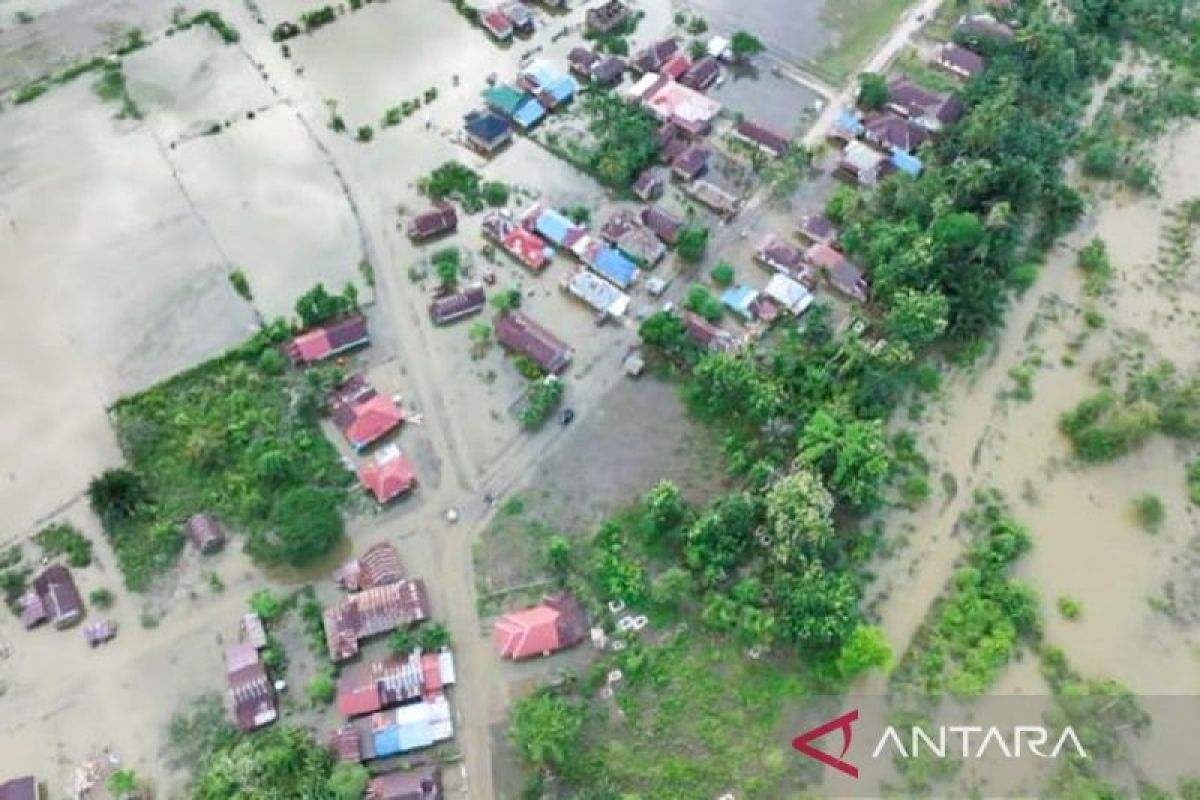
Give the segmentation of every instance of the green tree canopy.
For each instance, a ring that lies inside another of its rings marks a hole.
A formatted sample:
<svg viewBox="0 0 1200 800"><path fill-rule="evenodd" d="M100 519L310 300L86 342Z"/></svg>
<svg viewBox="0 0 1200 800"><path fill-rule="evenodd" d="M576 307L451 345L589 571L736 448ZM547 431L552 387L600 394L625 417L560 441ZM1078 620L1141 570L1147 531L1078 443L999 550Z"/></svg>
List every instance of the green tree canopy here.
<svg viewBox="0 0 1200 800"><path fill-rule="evenodd" d="M890 94L886 77L876 73L862 73L860 77L860 84L858 98L858 105L865 109L874 110L880 110L887 104Z"/></svg>
<svg viewBox="0 0 1200 800"><path fill-rule="evenodd" d="M766 494L766 515L769 534L768 555L772 562L785 569L797 564L806 558L817 557L825 551L834 535L832 519L833 499L817 475L809 470L802 468L777 481Z"/></svg>
<svg viewBox="0 0 1200 800"><path fill-rule="evenodd" d="M556 771L576 757L583 721L583 709L545 691L541 691L518 700L511 713L510 733L520 755L529 766L541 771Z"/></svg>

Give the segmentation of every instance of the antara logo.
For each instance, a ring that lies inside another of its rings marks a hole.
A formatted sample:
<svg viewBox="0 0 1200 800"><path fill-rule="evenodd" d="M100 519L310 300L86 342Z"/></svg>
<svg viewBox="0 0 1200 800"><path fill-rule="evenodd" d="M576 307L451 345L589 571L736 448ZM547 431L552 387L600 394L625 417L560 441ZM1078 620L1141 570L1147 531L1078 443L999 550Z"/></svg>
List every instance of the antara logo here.
<svg viewBox="0 0 1200 800"><path fill-rule="evenodd" d="M994 726L939 726L929 730L913 725L907 737L902 737L894 726L889 725L884 730L871 753L871 758L876 759L890 751L894 757L906 759L918 758L924 753L927 757L944 758L981 759L991 756L1014 760L1029 755L1045 759L1057 759L1064 750L1081 758L1088 756L1072 727L1067 725L1052 741L1051 730L1039 725L1015 726L1010 731ZM853 742L853 724L859 720L859 711L855 709L802 734L792 741L792 748L821 763L854 778L859 777L859 768L845 758ZM842 748L838 756L811 746L813 742L835 731L841 731Z"/></svg>

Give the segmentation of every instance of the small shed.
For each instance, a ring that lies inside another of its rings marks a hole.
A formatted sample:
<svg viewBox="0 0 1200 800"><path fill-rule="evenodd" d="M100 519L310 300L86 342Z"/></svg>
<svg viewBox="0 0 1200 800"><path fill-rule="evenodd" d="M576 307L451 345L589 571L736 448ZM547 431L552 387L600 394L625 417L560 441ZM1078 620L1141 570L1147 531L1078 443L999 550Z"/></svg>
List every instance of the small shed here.
<svg viewBox="0 0 1200 800"><path fill-rule="evenodd" d="M208 555L218 552L223 548L227 537L223 527L212 515L205 513L197 513L189 517L185 524L185 532L188 539L201 554Z"/></svg>

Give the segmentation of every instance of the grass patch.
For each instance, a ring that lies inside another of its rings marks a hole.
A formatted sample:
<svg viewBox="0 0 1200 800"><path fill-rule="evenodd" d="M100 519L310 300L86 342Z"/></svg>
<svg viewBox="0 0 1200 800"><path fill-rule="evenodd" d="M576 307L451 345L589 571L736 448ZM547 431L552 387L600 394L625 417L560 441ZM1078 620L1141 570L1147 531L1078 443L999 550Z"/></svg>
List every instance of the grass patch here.
<svg viewBox="0 0 1200 800"><path fill-rule="evenodd" d="M894 27L903 11L912 4L912 0L841 0L841 2L824 4L820 22L833 34L835 43L830 45L815 58L810 65L819 75L836 84L842 84L850 78L889 31Z"/></svg>
<svg viewBox="0 0 1200 800"><path fill-rule="evenodd" d="M70 523L57 523L41 531L35 538L45 557L50 558L65 556L67 564L74 568L85 568L91 565L93 560L93 543Z"/></svg>
<svg viewBox="0 0 1200 800"><path fill-rule="evenodd" d="M963 87L963 82L940 70L921 58L918 52L911 49L896 62L895 70L913 82L930 90L940 92L961 92Z"/></svg>
<svg viewBox="0 0 1200 800"><path fill-rule="evenodd" d="M284 369L275 343L288 332L278 327L258 335L240 347L137 395L120 400L111 410L118 438L130 470L117 485L97 486L106 476L94 480L91 495L111 540L128 588L141 591L174 563L184 543L180 524L191 514L204 510L248 535L247 548L258 561L267 563L303 561L323 553L340 535L340 518L336 515L351 477L317 425L318 409L336 376L325 370L293 371ZM327 535L332 514L336 535Z"/></svg>

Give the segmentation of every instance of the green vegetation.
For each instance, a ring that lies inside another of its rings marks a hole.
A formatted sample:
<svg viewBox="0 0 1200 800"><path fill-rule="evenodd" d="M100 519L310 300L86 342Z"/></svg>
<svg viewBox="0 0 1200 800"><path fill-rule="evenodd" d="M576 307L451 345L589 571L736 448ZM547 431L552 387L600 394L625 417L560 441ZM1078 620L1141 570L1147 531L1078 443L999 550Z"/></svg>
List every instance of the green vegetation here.
<svg viewBox="0 0 1200 800"><path fill-rule="evenodd" d="M1083 608L1081 603L1078 599L1066 596L1062 596L1057 599L1056 604L1058 611L1064 619L1075 621L1082 616Z"/></svg>
<svg viewBox="0 0 1200 800"><path fill-rule="evenodd" d="M480 189L481 197L488 206L495 207L504 207L508 202L510 193L508 186L501 182L489 181L481 184Z"/></svg>
<svg viewBox="0 0 1200 800"><path fill-rule="evenodd" d="M451 161L441 165L419 183L420 190L433 200L458 199L466 213L472 214L482 210L484 203L481 188L481 178L475 171L455 161Z"/></svg>
<svg viewBox="0 0 1200 800"><path fill-rule="evenodd" d="M22 552L19 545L15 544L0 552L0 596L13 614L17 614L19 610L17 604L20 597L24 592L28 581L32 574L32 569L24 563Z"/></svg>
<svg viewBox="0 0 1200 800"><path fill-rule="evenodd" d="M69 522L60 522L47 527L37 534L35 538L45 557L52 558L65 555L67 564L74 568L85 568L91 565L93 560L93 543Z"/></svg>
<svg viewBox="0 0 1200 800"><path fill-rule="evenodd" d="M1106 244L1100 238L1094 238L1091 242L1079 251L1077 258L1077 265L1085 276L1085 291L1092 296L1099 296L1108 290L1113 274L1113 270L1108 256Z"/></svg>
<svg viewBox="0 0 1200 800"><path fill-rule="evenodd" d="M374 136L374 131L372 127L368 125L363 125L358 128L355 136L356 140L362 143L370 142Z"/></svg>
<svg viewBox="0 0 1200 800"><path fill-rule="evenodd" d="M370 780L370 772L362 765L342 762L337 764L333 769L328 781L328 785L334 800L360 800L364 795Z"/></svg>
<svg viewBox="0 0 1200 800"><path fill-rule="evenodd" d="M746 61L766 51L766 47L761 40L747 31L741 30L734 33L730 41L731 52L736 61Z"/></svg>
<svg viewBox="0 0 1200 800"><path fill-rule="evenodd" d="M709 228L700 226L691 225L683 227L680 231L677 243L677 251L681 259L688 263L698 263L704 259L707 250L710 234Z"/></svg>
<svg viewBox="0 0 1200 800"><path fill-rule="evenodd" d="M724 307L720 300L705 287L698 284L690 286L684 301L684 307L703 317L710 322L715 323L719 322L724 314Z"/></svg>
<svg viewBox="0 0 1200 800"><path fill-rule="evenodd" d="M835 85L843 84L858 66L863 63L871 52L894 26L901 15L911 4L911 0L844 0L822 7L821 24L830 31L834 42L821 52L811 64L806 65Z"/></svg>
<svg viewBox="0 0 1200 800"><path fill-rule="evenodd" d="M519 412L518 416L522 425L526 430L533 431L540 429L553 414L561 402L565 387L562 381L554 377L549 377L531 382L523 406Z"/></svg>
<svg viewBox="0 0 1200 800"><path fill-rule="evenodd" d="M1028 531L1011 517L997 496L983 494L965 521L975 540L963 564L957 570L943 597L937 600L893 676L894 688L918 695L938 695L946 691L958 697L973 697L984 693L991 687L1002 668L1014 657L1022 640L1033 643L1041 633L1036 601L1031 588L1010 578L1013 565L1031 547Z"/></svg>
<svg viewBox="0 0 1200 800"><path fill-rule="evenodd" d="M233 270L229 275L229 280L231 285L237 294L247 301L252 301L253 297L251 288L247 277L241 270Z"/></svg>
<svg viewBox="0 0 1200 800"><path fill-rule="evenodd" d="M1165 507L1161 499L1151 494L1144 494L1135 499L1133 503L1133 512L1138 523L1146 532L1156 533L1160 530L1165 518Z"/></svg>
<svg viewBox="0 0 1200 800"><path fill-rule="evenodd" d="M585 29L584 38L594 42L594 50L599 53L607 53L619 56L627 56L630 51L628 39L634 34L643 15L641 12L633 12L614 29L602 33Z"/></svg>
<svg viewBox="0 0 1200 800"><path fill-rule="evenodd" d="M710 272L710 277L715 285L721 287L725 287L729 286L734 282L735 272L733 265L727 262L723 261L717 264Z"/></svg>
<svg viewBox="0 0 1200 800"><path fill-rule="evenodd" d="M42 80L38 80L30 83L24 84L15 91L13 98L13 104L19 105L31 102L44 94L49 88L49 84Z"/></svg>
<svg viewBox="0 0 1200 800"><path fill-rule="evenodd" d="M215 32L225 44L236 44L240 39L240 35L237 30L226 21L217 11L209 10L204 10L188 18L177 19L174 26L174 30L182 31L187 30L196 25L205 25Z"/></svg>
<svg viewBox="0 0 1200 800"><path fill-rule="evenodd" d="M887 103L889 99L889 92L887 76L876 73L862 73L859 78L859 90L857 103L862 108L872 110L882 109Z"/></svg>
<svg viewBox="0 0 1200 800"><path fill-rule="evenodd" d="M1200 460L1191 462L1187 467L1186 478L1189 500L1196 505L1200 505Z"/></svg>
<svg viewBox="0 0 1200 800"><path fill-rule="evenodd" d="M494 294L490 302L493 307L501 313L519 308L521 303L521 293L519 289L511 288Z"/></svg>
<svg viewBox="0 0 1200 800"><path fill-rule="evenodd" d="M115 604L115 596L111 590L105 588L101 588L92 591L89 595L89 602L96 608L101 611L110 609Z"/></svg>
<svg viewBox="0 0 1200 800"><path fill-rule="evenodd" d="M309 328L356 310L358 306L357 290L352 283L347 283L340 294L331 294L322 283L318 283L313 288L306 292L296 301L295 310L303 327Z"/></svg>
<svg viewBox="0 0 1200 800"><path fill-rule="evenodd" d="M336 694L336 675L331 667L325 666L309 682L306 687L306 694L313 707L323 707L332 703Z"/></svg>
<svg viewBox="0 0 1200 800"><path fill-rule="evenodd" d="M336 21L337 13L335 8L329 5L305 12L300 15L300 21L303 28L306 33L310 33L319 28L332 23Z"/></svg>
<svg viewBox="0 0 1200 800"><path fill-rule="evenodd" d="M623 190L630 188L641 171L654 163L658 153L657 122L651 114L639 105L626 103L612 92L585 92L579 105L580 111L587 120L592 142L586 144L573 139L563 143L546 141L546 147L594 177L601 183L614 189Z"/></svg>
<svg viewBox="0 0 1200 800"><path fill-rule="evenodd" d="M121 63L117 62L105 66L100 76L93 85L93 91L102 101L119 103L119 110L117 115L118 119L142 119L141 110L129 94Z"/></svg>
<svg viewBox="0 0 1200 800"><path fill-rule="evenodd" d="M308 732L277 724L250 737L233 734L227 742L193 763L193 778L190 795L193 800L227 800L234 797L290 798L330 796L333 792L334 759L329 751L314 740Z"/></svg>
<svg viewBox="0 0 1200 800"><path fill-rule="evenodd" d="M432 265L442 287L447 290L453 290L457 285L459 277L463 270L461 251L456 247L441 249L434 253L431 258Z"/></svg>
<svg viewBox="0 0 1200 800"><path fill-rule="evenodd" d="M339 538L342 526L338 511L349 477L332 446L317 427L317 410L339 376L334 369L314 369L302 373L262 369L264 353L275 350L288 330L276 324L234 350L137 395L120 399L111 410L118 438L130 468L106 471L91 482L88 492L92 507L101 519L129 588L144 591L155 577L173 564L183 546L182 521L197 511L211 512L247 535L247 548L257 560L272 563L298 563L326 552Z"/></svg>

